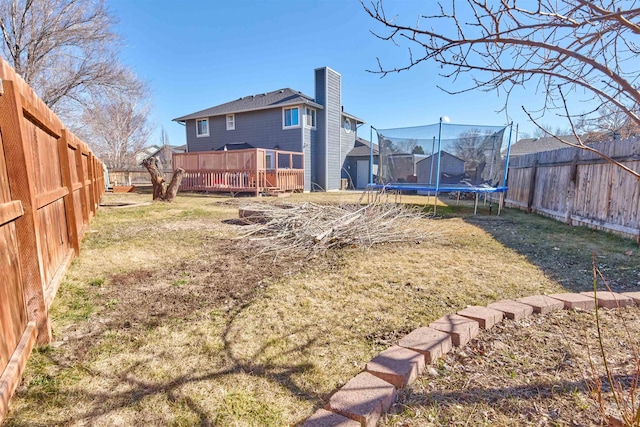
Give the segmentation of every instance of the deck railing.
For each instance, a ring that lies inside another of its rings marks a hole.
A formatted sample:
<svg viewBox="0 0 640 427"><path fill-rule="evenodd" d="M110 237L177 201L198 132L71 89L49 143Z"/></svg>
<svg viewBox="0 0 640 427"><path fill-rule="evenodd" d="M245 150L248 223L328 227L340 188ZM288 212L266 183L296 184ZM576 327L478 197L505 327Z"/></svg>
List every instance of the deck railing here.
<svg viewBox="0 0 640 427"><path fill-rule="evenodd" d="M271 191L296 191L304 189L304 161L302 153L277 150L253 149L227 151L174 154L173 159L174 170L180 168L185 170L180 190L195 191L224 192L238 193L247 192L258 194Z"/></svg>

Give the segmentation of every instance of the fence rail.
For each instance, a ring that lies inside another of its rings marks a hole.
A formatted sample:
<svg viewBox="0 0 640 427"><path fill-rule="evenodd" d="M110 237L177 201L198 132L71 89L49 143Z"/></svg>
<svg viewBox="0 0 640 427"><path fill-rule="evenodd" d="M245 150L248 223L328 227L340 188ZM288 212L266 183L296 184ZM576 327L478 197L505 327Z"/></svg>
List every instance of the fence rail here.
<svg viewBox="0 0 640 427"><path fill-rule="evenodd" d="M508 189L505 201L506 206L513 207L545 215L572 225L579 225L611 231L629 237L636 237L640 243L640 221L638 215L640 208L640 181L629 173L589 151L571 147L563 149L510 158L508 181ZM633 138L628 140L603 142L592 145L598 150L635 171L640 171L640 138Z"/></svg>
<svg viewBox="0 0 640 427"><path fill-rule="evenodd" d="M173 163L174 169L181 168L185 170L180 189L185 190L221 192L246 192L258 194L270 190L295 191L304 189L304 180L303 157L302 153L275 150L255 149L214 152L202 152L178 154L173 154Z"/></svg>
<svg viewBox="0 0 640 427"><path fill-rule="evenodd" d="M103 164L92 154L87 145L66 129L61 122L4 60L0 59L0 255L0 354L0 424L6 413L8 402L17 385L31 350L36 343L45 344L51 341L49 310L65 271L73 258L79 254L81 239L94 215L105 187Z"/></svg>

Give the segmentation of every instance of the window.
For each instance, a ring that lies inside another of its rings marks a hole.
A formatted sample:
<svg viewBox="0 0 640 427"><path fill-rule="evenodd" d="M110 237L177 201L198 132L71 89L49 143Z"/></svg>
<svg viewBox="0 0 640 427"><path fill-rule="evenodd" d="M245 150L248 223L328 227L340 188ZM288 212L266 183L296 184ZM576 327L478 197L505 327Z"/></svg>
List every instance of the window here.
<svg viewBox="0 0 640 427"><path fill-rule="evenodd" d="M283 111L284 128L291 127L296 127L300 125L299 120L299 107L294 107L292 108L284 108Z"/></svg>
<svg viewBox="0 0 640 427"><path fill-rule="evenodd" d="M233 114L228 114L226 117L226 129L229 130L235 130L235 115Z"/></svg>
<svg viewBox="0 0 640 427"><path fill-rule="evenodd" d="M196 133L197 137L202 137L209 136L209 134L208 119L197 119L196 122Z"/></svg>
<svg viewBox="0 0 640 427"><path fill-rule="evenodd" d="M312 108L308 107L305 107L305 126L315 128L316 126L316 110Z"/></svg>
<svg viewBox="0 0 640 427"><path fill-rule="evenodd" d="M345 118L344 121L344 129L346 133L350 133L352 129L351 119Z"/></svg>

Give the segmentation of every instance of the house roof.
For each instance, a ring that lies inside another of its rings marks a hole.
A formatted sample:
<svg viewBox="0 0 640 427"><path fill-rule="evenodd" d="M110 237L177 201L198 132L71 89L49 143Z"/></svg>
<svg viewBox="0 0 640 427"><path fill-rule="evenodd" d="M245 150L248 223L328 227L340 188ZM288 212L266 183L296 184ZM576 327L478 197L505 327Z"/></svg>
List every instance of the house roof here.
<svg viewBox="0 0 640 427"><path fill-rule="evenodd" d="M460 161L461 162L465 163L464 159L463 159L444 150L441 151L441 156L443 156L445 155ZM437 153L432 154L434 155L427 155L422 159L417 162L420 162L430 159Z"/></svg>
<svg viewBox="0 0 640 427"><path fill-rule="evenodd" d="M342 115L357 122L358 123L365 123L363 120L357 117L347 113L343 111L342 110Z"/></svg>
<svg viewBox="0 0 640 427"><path fill-rule="evenodd" d="M510 147L510 156L515 156L541 152L555 150L568 147L568 145L559 141L559 140L552 136L546 136L548 137L536 138L527 138L519 140ZM573 135L566 135L564 136L557 137L570 143L578 143L577 138Z"/></svg>
<svg viewBox="0 0 640 427"><path fill-rule="evenodd" d="M312 98L298 91L289 88L285 88L270 92L247 96L242 98L177 118L172 121L181 122L192 119L210 117L247 111L266 109L291 105L304 104L309 105L315 108L322 109L323 107L315 102Z"/></svg>
<svg viewBox="0 0 640 427"><path fill-rule="evenodd" d="M254 146L245 142L240 142L238 143L228 143L221 147L216 150L217 151L229 151L246 149L250 149L255 148Z"/></svg>
<svg viewBox="0 0 640 427"><path fill-rule="evenodd" d="M172 145L160 146L160 147L155 145L151 147L157 147L154 151L149 154L149 157L153 157L166 147L170 149L172 153L184 153L188 150L186 144L182 144L184 145L176 146Z"/></svg>
<svg viewBox="0 0 640 427"><path fill-rule="evenodd" d="M319 109L323 109L323 106L315 102L313 98L298 91L288 88L284 88L275 91L248 96L229 102L203 110L173 119L173 121L182 122L193 119L211 117L242 112L260 110L302 104L310 106ZM342 115L359 123L365 123L363 120L342 111Z"/></svg>
<svg viewBox="0 0 640 427"><path fill-rule="evenodd" d="M348 157L366 156L370 156L370 143L369 141L359 137L356 137L356 143L354 147L347 154ZM379 150L378 145L374 143L373 146L373 155L379 155Z"/></svg>

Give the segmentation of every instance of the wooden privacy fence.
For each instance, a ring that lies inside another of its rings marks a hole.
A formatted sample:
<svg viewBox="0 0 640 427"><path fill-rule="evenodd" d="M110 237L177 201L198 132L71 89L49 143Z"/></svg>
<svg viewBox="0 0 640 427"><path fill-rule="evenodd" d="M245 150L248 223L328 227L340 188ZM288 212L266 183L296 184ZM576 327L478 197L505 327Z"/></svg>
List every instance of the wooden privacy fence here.
<svg viewBox="0 0 640 427"><path fill-rule="evenodd" d="M108 169L109 186L114 186L118 185L122 186L135 185L151 185L151 180L149 172L143 167L133 169L124 170L114 169ZM166 181L170 182L172 177L173 171L168 168L163 168L163 173Z"/></svg>
<svg viewBox="0 0 640 427"><path fill-rule="evenodd" d="M18 382L27 359L35 342L46 344L52 339L48 312L64 273L74 256L78 255L81 239L94 215L105 187L103 165L92 153L85 144L64 128L61 122L4 60L0 60L0 314L0 424L5 416L9 399Z"/></svg>
<svg viewBox="0 0 640 427"><path fill-rule="evenodd" d="M182 153L173 155L173 169L181 168L185 170L180 189L185 190L238 193L245 192L259 194L266 191L296 191L304 189L304 161L302 153L276 150L256 149L245 149L229 151Z"/></svg>
<svg viewBox="0 0 640 427"><path fill-rule="evenodd" d="M638 218L640 207L640 181L632 175L597 155L585 150L571 147L563 149L510 158L508 181L508 189L505 202L506 206L524 209L530 212L536 212L573 225L582 225L610 231L640 240L640 222ZM640 139L634 138L626 140L602 142L592 146L635 171L640 171Z"/></svg>

